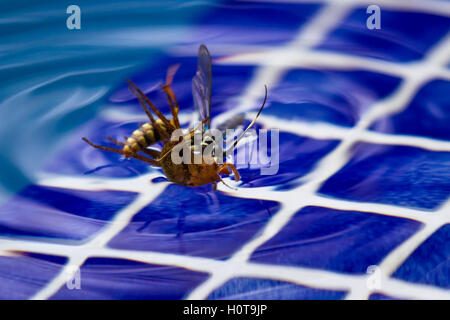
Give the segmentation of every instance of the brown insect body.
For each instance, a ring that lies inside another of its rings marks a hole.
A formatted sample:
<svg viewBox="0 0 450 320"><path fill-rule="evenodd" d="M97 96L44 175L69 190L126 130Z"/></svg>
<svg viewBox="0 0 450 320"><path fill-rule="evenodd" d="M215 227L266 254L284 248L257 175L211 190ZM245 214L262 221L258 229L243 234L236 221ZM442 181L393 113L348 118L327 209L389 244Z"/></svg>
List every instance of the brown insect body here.
<svg viewBox="0 0 450 320"><path fill-rule="evenodd" d="M173 66L169 68L166 79L166 83L162 86L162 90L166 93L172 116L170 121L159 111L142 91L130 80L127 81L130 85L130 89L137 97L141 105L145 111L150 121L142 125L127 138L125 142L121 142L108 138L112 142L122 147L122 149L118 149L95 144L85 138L81 138L93 147L102 150L114 152L121 154L128 158L131 157L155 166L162 168L168 180L177 184L190 187L203 185L211 183L215 189L218 182L223 181L219 174L229 175L232 171L235 176L235 180L239 181L240 177L238 172L234 165L227 163L219 164L214 161L208 161L203 155L201 163L197 163L187 164L183 163L177 164L173 163L170 154L173 148L179 143L185 143L177 141L171 141L171 135L176 129L180 129L178 114L179 106L174 94L170 87L174 74L179 66ZM160 151L146 148L158 142L163 142L163 149ZM179 140L190 142L195 130L195 128ZM263 108L267 97L267 87L266 89L266 96L263 104L254 120L244 132L244 133L253 125ZM155 120L148 107L160 118ZM202 119L202 124L209 121L209 117ZM239 140L243 135L235 141L232 148L234 148ZM206 51L209 57L206 47L202 46L200 50ZM191 159L195 158L192 150Z"/></svg>
<svg viewBox="0 0 450 320"><path fill-rule="evenodd" d="M219 165L214 162L211 164L207 164L203 161L199 164L187 164L183 163L177 164L173 163L171 157L167 156L161 160L161 166L168 180L177 184L187 186L198 186L211 183L215 184L217 182L221 180L218 174L219 169ZM163 146L161 153L164 154L171 151L172 148L179 143L170 141ZM191 159L194 159L194 153L191 154Z"/></svg>

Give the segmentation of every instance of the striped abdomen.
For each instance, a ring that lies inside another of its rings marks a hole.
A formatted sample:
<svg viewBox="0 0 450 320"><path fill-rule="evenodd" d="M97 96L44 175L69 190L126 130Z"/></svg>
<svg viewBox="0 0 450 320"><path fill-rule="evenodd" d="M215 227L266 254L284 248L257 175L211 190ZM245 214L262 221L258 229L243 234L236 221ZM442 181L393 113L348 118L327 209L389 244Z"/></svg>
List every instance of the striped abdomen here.
<svg viewBox="0 0 450 320"><path fill-rule="evenodd" d="M157 131L153 127L150 123L146 123L141 125L139 129L135 130L129 138L127 138L125 146L123 148L124 153L136 153L149 146L159 142L160 137ZM158 125L165 131L167 130L165 126L160 119L157 119Z"/></svg>

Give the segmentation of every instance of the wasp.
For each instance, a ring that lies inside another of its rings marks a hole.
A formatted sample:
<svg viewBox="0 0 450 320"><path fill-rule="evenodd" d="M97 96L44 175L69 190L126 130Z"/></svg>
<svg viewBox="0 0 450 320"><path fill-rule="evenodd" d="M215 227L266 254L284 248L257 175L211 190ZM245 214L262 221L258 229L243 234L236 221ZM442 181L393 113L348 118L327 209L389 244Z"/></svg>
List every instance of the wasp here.
<svg viewBox="0 0 450 320"><path fill-rule="evenodd" d="M178 143L184 143L191 140L200 125L202 133L210 128L212 80L212 62L207 46L201 45L198 52L198 62L197 71L192 80L192 93L195 106L198 112L200 122L197 126L175 142L171 137L172 133L177 129L181 129L178 116L179 108L178 102L171 87L172 82L179 65L172 66L168 69L165 81L161 88L166 95L173 119L168 120L135 83L128 79L129 89L138 99L148 117L149 121L141 126L122 142L106 137L109 141L123 148L121 149L108 147L95 144L85 137L81 138L94 148L121 154L127 158L133 158L161 168L169 181L185 186L194 187L211 183L216 191L217 183L222 182L226 185L220 176L234 174L236 182L240 180L240 176L234 165L230 163L220 163L215 156L213 161L202 158L201 163L187 163L175 164L168 155ZM254 124L263 109L267 99L267 86L265 86L265 96L264 101L255 118L239 137L233 143L230 149L234 149L245 134ZM205 146L215 142L206 134L201 146ZM148 148L160 141L164 146L160 151ZM157 116L156 120L151 111ZM226 151L221 155L225 157Z"/></svg>

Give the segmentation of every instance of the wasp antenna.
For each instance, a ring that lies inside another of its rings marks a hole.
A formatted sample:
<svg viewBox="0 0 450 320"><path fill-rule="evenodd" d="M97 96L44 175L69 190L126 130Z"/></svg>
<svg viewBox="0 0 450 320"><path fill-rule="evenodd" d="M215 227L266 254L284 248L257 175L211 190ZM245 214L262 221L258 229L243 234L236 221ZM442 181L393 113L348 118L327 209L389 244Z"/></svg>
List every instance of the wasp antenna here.
<svg viewBox="0 0 450 320"><path fill-rule="evenodd" d="M265 90L265 97L263 103L254 119L250 124L240 136L240 137L236 139L232 146L225 151L224 151L223 155L226 156L226 154L234 149L237 145L239 141L243 138L245 134L255 123L257 119L261 113L264 107L267 100L268 92L267 86L265 85L264 84Z"/></svg>

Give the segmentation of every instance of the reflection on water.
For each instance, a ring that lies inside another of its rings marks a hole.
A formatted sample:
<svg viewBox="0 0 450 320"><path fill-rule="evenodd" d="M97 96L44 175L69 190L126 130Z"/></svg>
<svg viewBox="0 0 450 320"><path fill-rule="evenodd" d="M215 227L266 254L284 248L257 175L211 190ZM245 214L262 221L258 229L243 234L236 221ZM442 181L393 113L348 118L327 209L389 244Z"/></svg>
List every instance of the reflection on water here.
<svg viewBox="0 0 450 320"><path fill-rule="evenodd" d="M82 30L67 30L66 25L66 6L50 1L14 1L14 3L1 3L0 20L2 25L0 50L1 59L0 72L0 108L4 119L0 125L0 147L2 151L0 158L0 200L4 200L6 195L19 190L29 182L40 167L53 156L56 149L65 145L67 135L98 112L106 108L106 99L118 83L150 61L157 54L182 40L187 29L186 25L193 17L209 7L208 3L190 5L182 1L172 1L163 6L154 2L142 2L78 1L82 14Z"/></svg>

